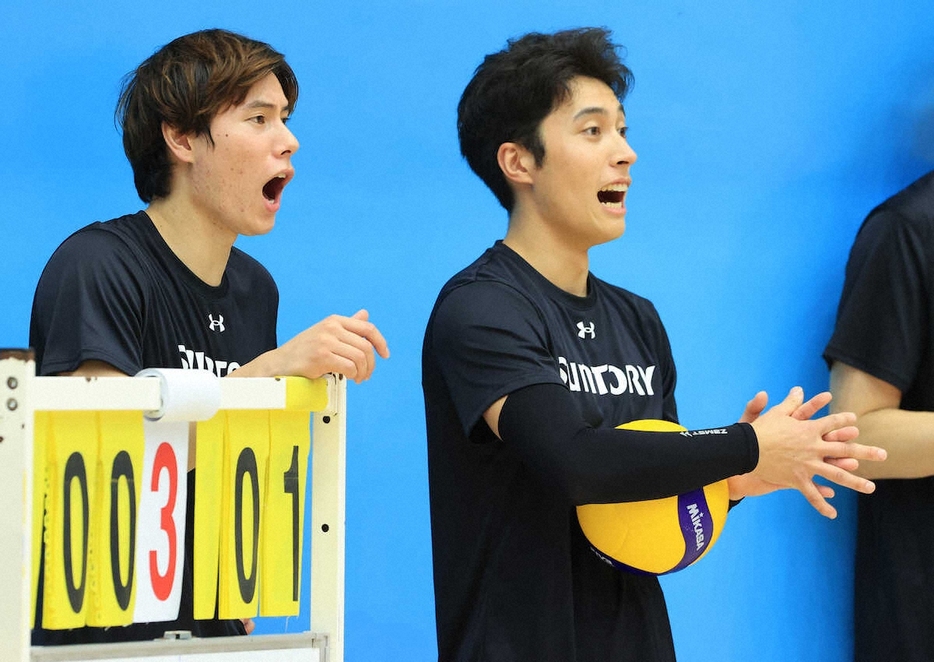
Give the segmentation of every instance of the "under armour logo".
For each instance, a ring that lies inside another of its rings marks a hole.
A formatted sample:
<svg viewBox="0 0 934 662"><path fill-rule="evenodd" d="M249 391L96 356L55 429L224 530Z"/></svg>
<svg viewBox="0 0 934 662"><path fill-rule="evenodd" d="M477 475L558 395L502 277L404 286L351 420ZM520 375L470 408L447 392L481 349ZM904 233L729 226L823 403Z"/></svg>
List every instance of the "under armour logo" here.
<svg viewBox="0 0 934 662"><path fill-rule="evenodd" d="M216 321L210 313L208 316L210 324L208 328L212 331L223 332L225 331L224 319L223 315L218 315Z"/></svg>
<svg viewBox="0 0 934 662"><path fill-rule="evenodd" d="M583 339L589 334L590 338L595 338L595 327L594 322L590 322L590 325L585 325L582 321L578 321L577 326L578 330L579 328L578 337Z"/></svg>

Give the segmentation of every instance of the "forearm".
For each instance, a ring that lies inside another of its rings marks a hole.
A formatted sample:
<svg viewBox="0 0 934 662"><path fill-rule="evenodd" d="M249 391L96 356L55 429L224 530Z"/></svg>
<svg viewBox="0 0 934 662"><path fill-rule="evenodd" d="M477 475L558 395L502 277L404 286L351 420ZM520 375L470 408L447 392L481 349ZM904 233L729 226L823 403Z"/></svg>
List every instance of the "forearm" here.
<svg viewBox="0 0 934 662"><path fill-rule="evenodd" d="M753 430L745 424L731 426L716 434L693 437L676 432L658 433L611 429L592 429L583 422L566 389L554 384L543 384L519 390L507 398L499 419L499 431L504 442L514 445L532 470L561 489L573 504L622 502L658 498L680 494L730 476L750 471L756 464L758 450Z"/></svg>
<svg viewBox="0 0 934 662"><path fill-rule="evenodd" d="M270 377L281 376L290 374L285 367L279 356L281 350L277 349L273 349L264 353L233 371L227 374L227 377Z"/></svg>
<svg viewBox="0 0 934 662"><path fill-rule="evenodd" d="M830 381L833 398L830 411L851 411L856 412L860 443L885 448L888 454L885 463L862 463L856 473L867 478L916 478L934 475L934 413L900 409L903 393L896 386L838 360L832 365Z"/></svg>
<svg viewBox="0 0 934 662"><path fill-rule="evenodd" d="M872 462L862 463L856 473L869 479L886 478L920 478L934 475L934 412L923 412L886 408L868 412L857 417L857 425L860 432L859 441L864 444L878 446L886 449L888 456L885 462Z"/></svg>

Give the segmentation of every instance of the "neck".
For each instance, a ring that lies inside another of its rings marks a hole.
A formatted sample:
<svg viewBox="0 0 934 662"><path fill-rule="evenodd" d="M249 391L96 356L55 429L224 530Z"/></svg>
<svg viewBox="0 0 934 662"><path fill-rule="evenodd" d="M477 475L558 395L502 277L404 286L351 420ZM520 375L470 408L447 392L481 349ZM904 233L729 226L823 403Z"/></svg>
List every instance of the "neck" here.
<svg viewBox="0 0 934 662"><path fill-rule="evenodd" d="M515 211L510 217L509 228L503 242L518 254L546 279L564 291L577 296L586 296L589 270L589 257L587 249L573 244L564 237L554 232L548 224L524 216Z"/></svg>
<svg viewBox="0 0 934 662"><path fill-rule="evenodd" d="M161 198L152 202L146 211L160 235L175 255L197 276L207 284L213 286L220 285L236 235L206 216L193 206L186 203L177 196L171 194L166 198Z"/></svg>

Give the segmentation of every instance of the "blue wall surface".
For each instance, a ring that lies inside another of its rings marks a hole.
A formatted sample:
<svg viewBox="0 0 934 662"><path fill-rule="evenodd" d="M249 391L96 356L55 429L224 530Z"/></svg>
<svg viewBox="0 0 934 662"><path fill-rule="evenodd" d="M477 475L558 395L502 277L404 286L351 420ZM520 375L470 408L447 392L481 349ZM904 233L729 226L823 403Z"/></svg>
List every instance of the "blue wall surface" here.
<svg viewBox="0 0 934 662"><path fill-rule="evenodd" d="M812 393L827 387L827 373L819 354L830 333L848 248L862 218L873 206L931 168L934 156L934 4L923 0L750 3L733 0L588 1L414 0L326 3L182 2L0 2L0 90L3 124L0 134L0 280L6 298L0 318L0 346L25 346L32 291L46 259L62 239L82 225L140 209L112 116L120 78L158 47L182 33L206 27L226 27L269 42L288 56L303 90L292 126L303 145L273 233L237 244L266 263L281 289L280 341L328 314L368 307L394 352L366 385L350 385L347 514L346 657L353 662L430 660L436 656L424 428L419 366L420 337L441 283L505 232L505 214L458 156L454 123L456 100L482 56L527 31L605 24L626 47L637 84L627 103L631 142L638 153L625 238L592 251L594 273L653 299L667 324L679 369L678 399L683 423L693 428L734 422L753 393L765 388L776 402L795 383ZM723 538L702 563L664 580L680 661L849 661L852 647L851 604L854 504L851 494L836 497L840 519L824 520L795 492L749 500L733 512ZM264 632L299 629L304 618L260 623Z"/></svg>

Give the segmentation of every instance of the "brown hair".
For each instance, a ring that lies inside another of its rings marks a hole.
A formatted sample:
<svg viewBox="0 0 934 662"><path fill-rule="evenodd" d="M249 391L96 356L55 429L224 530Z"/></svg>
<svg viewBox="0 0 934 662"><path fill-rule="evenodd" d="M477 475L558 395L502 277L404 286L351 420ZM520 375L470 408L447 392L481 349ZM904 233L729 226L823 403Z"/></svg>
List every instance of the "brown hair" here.
<svg viewBox="0 0 934 662"><path fill-rule="evenodd" d="M266 44L226 30L209 29L179 37L157 51L124 79L115 114L116 120L122 130L125 153L133 169L135 185L139 196L146 203L169 194L171 179L171 165L162 133L163 122L182 132L207 136L211 141L210 123L217 114L243 101L251 87L271 73L276 76L293 111L298 97L298 84L294 73L281 54Z"/></svg>

